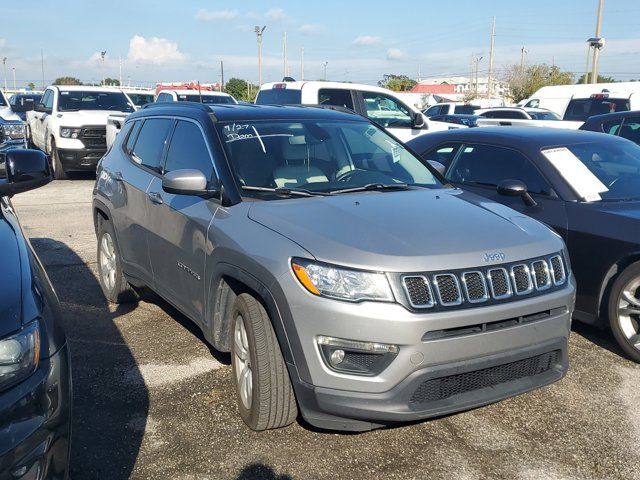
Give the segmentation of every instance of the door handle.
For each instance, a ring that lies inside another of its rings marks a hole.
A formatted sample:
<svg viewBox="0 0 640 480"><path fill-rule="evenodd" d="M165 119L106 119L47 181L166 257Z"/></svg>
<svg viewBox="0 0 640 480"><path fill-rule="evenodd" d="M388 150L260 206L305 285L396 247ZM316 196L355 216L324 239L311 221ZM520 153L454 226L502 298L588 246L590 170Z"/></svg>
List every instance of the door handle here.
<svg viewBox="0 0 640 480"><path fill-rule="evenodd" d="M159 192L149 192L148 195L150 202L159 205L163 204L163 200Z"/></svg>

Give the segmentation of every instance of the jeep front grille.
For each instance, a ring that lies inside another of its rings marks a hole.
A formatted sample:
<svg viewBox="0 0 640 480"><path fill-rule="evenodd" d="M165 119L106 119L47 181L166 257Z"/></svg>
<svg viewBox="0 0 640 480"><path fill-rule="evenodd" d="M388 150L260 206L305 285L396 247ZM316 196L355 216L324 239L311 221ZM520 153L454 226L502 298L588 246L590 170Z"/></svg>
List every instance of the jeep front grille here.
<svg viewBox="0 0 640 480"><path fill-rule="evenodd" d="M518 299L522 297L536 295L563 285L567 281L563 258L559 254L549 257L537 258L522 262L469 270L412 274L401 275L400 280L410 307L416 309L426 309L443 307L447 308L492 302Z"/></svg>

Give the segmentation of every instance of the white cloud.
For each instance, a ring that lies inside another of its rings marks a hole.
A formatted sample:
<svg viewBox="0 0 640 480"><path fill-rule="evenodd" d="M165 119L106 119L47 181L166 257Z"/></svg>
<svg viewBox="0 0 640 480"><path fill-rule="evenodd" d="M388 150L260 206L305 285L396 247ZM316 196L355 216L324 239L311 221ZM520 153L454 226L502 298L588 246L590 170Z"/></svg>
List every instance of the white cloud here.
<svg viewBox="0 0 640 480"><path fill-rule="evenodd" d="M406 54L401 50L396 48L391 48L387 50L386 57L389 60L402 60L406 58Z"/></svg>
<svg viewBox="0 0 640 480"><path fill-rule="evenodd" d="M303 24L298 28L298 32L302 34L303 35L311 35L318 34L322 29L321 25L315 24Z"/></svg>
<svg viewBox="0 0 640 480"><path fill-rule="evenodd" d="M379 37L375 36L363 35L365 36L359 36L354 39L352 43L355 45L360 46L370 46L379 44L381 40Z"/></svg>
<svg viewBox="0 0 640 480"><path fill-rule="evenodd" d="M215 11L206 9L200 9L195 15L196 20L207 21L232 20L237 17L239 12L236 10L219 10Z"/></svg>
<svg viewBox="0 0 640 480"><path fill-rule="evenodd" d="M286 14L284 10L280 8L272 8L267 11L264 16L267 20L272 21L281 21L288 20L290 17Z"/></svg>
<svg viewBox="0 0 640 480"><path fill-rule="evenodd" d="M135 34L130 41L128 56L128 60L134 62L155 64L157 65L181 62L185 60L186 56L178 48L177 43L164 38L154 37L146 38Z"/></svg>

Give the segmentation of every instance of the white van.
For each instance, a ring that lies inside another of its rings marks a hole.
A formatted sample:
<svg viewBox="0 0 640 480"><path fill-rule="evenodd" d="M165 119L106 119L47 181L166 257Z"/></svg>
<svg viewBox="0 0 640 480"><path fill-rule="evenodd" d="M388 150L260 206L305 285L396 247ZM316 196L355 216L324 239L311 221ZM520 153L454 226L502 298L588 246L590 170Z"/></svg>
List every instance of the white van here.
<svg viewBox="0 0 640 480"><path fill-rule="evenodd" d="M578 121L584 121L591 116L601 114L640 109L640 82L618 82L614 83L583 84L552 86L543 87L525 101L524 107L543 108L550 110L561 116L563 120Z"/></svg>
<svg viewBox="0 0 640 480"><path fill-rule="evenodd" d="M262 104L293 105L297 104L314 105L330 105L347 108L370 119L386 129L400 140L405 142L420 135L433 131L468 127L451 123L431 121L421 112L402 101L395 92L383 88L360 84L337 82L313 81L286 81L269 83L262 85L256 99L255 104Z"/></svg>

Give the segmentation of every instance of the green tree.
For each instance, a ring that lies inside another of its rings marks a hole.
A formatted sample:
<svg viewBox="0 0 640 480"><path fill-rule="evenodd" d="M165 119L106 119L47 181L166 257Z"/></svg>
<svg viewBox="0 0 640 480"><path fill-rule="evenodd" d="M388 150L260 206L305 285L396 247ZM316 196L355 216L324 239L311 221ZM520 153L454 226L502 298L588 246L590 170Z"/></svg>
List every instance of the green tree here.
<svg viewBox="0 0 640 480"><path fill-rule="evenodd" d="M82 85L82 82L78 79L74 77L64 76L66 77L60 77L55 79L54 81L54 85Z"/></svg>
<svg viewBox="0 0 640 480"><path fill-rule="evenodd" d="M106 77L102 83L102 85L109 86L120 86L120 81L117 79Z"/></svg>
<svg viewBox="0 0 640 480"><path fill-rule="evenodd" d="M417 83L416 81L412 79L405 75L385 74L382 79L378 83L379 86L385 88L395 91L407 91L412 89Z"/></svg>
<svg viewBox="0 0 640 480"><path fill-rule="evenodd" d="M531 65L523 69L518 65L514 65L507 70L506 80L509 86L510 95L515 102L528 98L539 89L545 86L574 84L574 75L570 72L563 71L557 66L550 66L544 63Z"/></svg>
<svg viewBox="0 0 640 480"><path fill-rule="evenodd" d="M225 92L233 96L237 100L241 100L246 101L253 102L258 91L258 87L254 85L248 84L245 80L237 78L230 78L226 83L224 89Z"/></svg>
<svg viewBox="0 0 640 480"><path fill-rule="evenodd" d="M29 90L35 90L36 86L34 82L29 82L28 85L27 84Z"/></svg>
<svg viewBox="0 0 640 480"><path fill-rule="evenodd" d="M606 76L598 75L597 82L598 83L613 83L618 81L612 77L608 76ZM585 83L585 80L586 74L582 74L579 78L576 83L576 84L580 84ZM591 76L590 74L589 77Z"/></svg>

